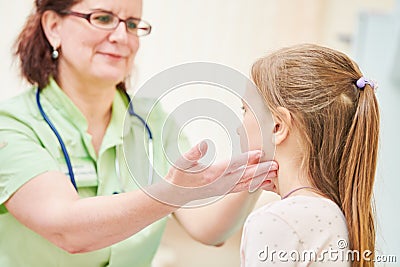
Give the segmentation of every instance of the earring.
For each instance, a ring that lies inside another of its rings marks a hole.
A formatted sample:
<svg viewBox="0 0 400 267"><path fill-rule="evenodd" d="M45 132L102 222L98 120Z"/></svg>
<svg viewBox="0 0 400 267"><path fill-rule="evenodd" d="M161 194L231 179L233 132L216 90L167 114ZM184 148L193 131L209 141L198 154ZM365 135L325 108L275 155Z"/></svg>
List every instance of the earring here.
<svg viewBox="0 0 400 267"><path fill-rule="evenodd" d="M51 55L52 59L56 60L57 58L58 60L59 54L59 53L57 49L58 48L53 47L53 50Z"/></svg>

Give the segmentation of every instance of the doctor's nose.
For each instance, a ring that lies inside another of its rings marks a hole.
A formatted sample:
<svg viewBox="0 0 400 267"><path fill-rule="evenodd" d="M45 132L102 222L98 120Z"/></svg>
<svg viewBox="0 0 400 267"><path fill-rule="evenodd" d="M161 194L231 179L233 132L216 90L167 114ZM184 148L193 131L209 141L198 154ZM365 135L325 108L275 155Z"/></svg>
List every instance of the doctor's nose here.
<svg viewBox="0 0 400 267"><path fill-rule="evenodd" d="M127 30L125 22L123 22L121 21L118 25L112 32L110 35L110 40L113 41L117 41L121 43L126 44L128 43L129 34Z"/></svg>

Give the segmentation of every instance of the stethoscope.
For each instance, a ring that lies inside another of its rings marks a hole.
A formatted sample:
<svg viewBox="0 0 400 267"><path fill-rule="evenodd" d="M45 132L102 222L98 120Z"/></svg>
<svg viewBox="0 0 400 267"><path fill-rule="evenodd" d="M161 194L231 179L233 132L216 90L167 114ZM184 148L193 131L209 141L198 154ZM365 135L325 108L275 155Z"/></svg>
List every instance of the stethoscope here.
<svg viewBox="0 0 400 267"><path fill-rule="evenodd" d="M51 129L57 138L62 150L63 155L65 159L69 174L71 182L76 190L79 191L76 184L75 177L69 154L65 145L65 144L56 128L47 115L44 110L41 104L40 99L40 90L38 87L36 94L36 100L38 108L43 118ZM128 111L129 115L137 118L143 125L146 129L148 136L148 154L150 162L149 161L148 184L150 185L152 184L153 176L154 152L153 154L153 136L149 126L145 120L139 115L135 112L129 95L125 90L124 92L126 97L129 103L128 107ZM115 160L115 166L118 179L121 179L120 174L118 156L116 153ZM121 186L121 181L119 185Z"/></svg>

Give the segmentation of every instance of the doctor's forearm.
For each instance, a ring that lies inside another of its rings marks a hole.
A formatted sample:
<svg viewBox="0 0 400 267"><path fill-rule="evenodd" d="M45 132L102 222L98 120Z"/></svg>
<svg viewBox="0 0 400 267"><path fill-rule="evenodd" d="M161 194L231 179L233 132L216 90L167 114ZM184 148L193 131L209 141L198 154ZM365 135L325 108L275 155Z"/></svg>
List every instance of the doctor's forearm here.
<svg viewBox="0 0 400 267"><path fill-rule="evenodd" d="M56 229L53 234L53 242L65 250L71 253L78 253L91 251L106 247L123 240L133 235L149 225L173 212L176 208L163 204L151 198L141 191L134 192L117 195L81 199L72 204L69 212L61 215L60 220L62 223L55 227L63 231L59 232ZM68 221L68 217L73 219Z"/></svg>
<svg viewBox="0 0 400 267"><path fill-rule="evenodd" d="M69 180L64 174L57 172L49 172L40 175L25 184L5 203L8 210L17 220L61 248L71 253L87 252L106 247L125 239L141 230L145 227L175 211L177 207L170 206L153 199L141 190L117 195L86 198L80 199ZM165 184L153 185L153 190L177 197L184 203L185 196L180 195ZM47 188L52 188L51 192Z"/></svg>

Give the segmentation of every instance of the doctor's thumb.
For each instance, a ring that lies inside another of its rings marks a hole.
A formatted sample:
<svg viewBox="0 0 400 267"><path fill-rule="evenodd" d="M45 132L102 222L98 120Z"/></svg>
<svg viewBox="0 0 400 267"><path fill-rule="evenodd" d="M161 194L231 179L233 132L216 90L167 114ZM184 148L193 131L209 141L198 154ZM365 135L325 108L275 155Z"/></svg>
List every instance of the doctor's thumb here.
<svg viewBox="0 0 400 267"><path fill-rule="evenodd" d="M199 160L206 154L208 149L208 145L206 141L202 141L194 146L188 151L184 154L182 156L176 163L176 167L179 169L184 169L182 170L188 169L197 165Z"/></svg>
<svg viewBox="0 0 400 267"><path fill-rule="evenodd" d="M204 140L203 140L195 146L190 149L189 151L184 154L184 157L188 160L192 161L196 161L200 159L206 154L208 149L208 145L206 141Z"/></svg>
<svg viewBox="0 0 400 267"><path fill-rule="evenodd" d="M201 158L207 153L208 149L208 145L206 141L204 140L202 141L197 145L199 156L198 160L199 159Z"/></svg>

